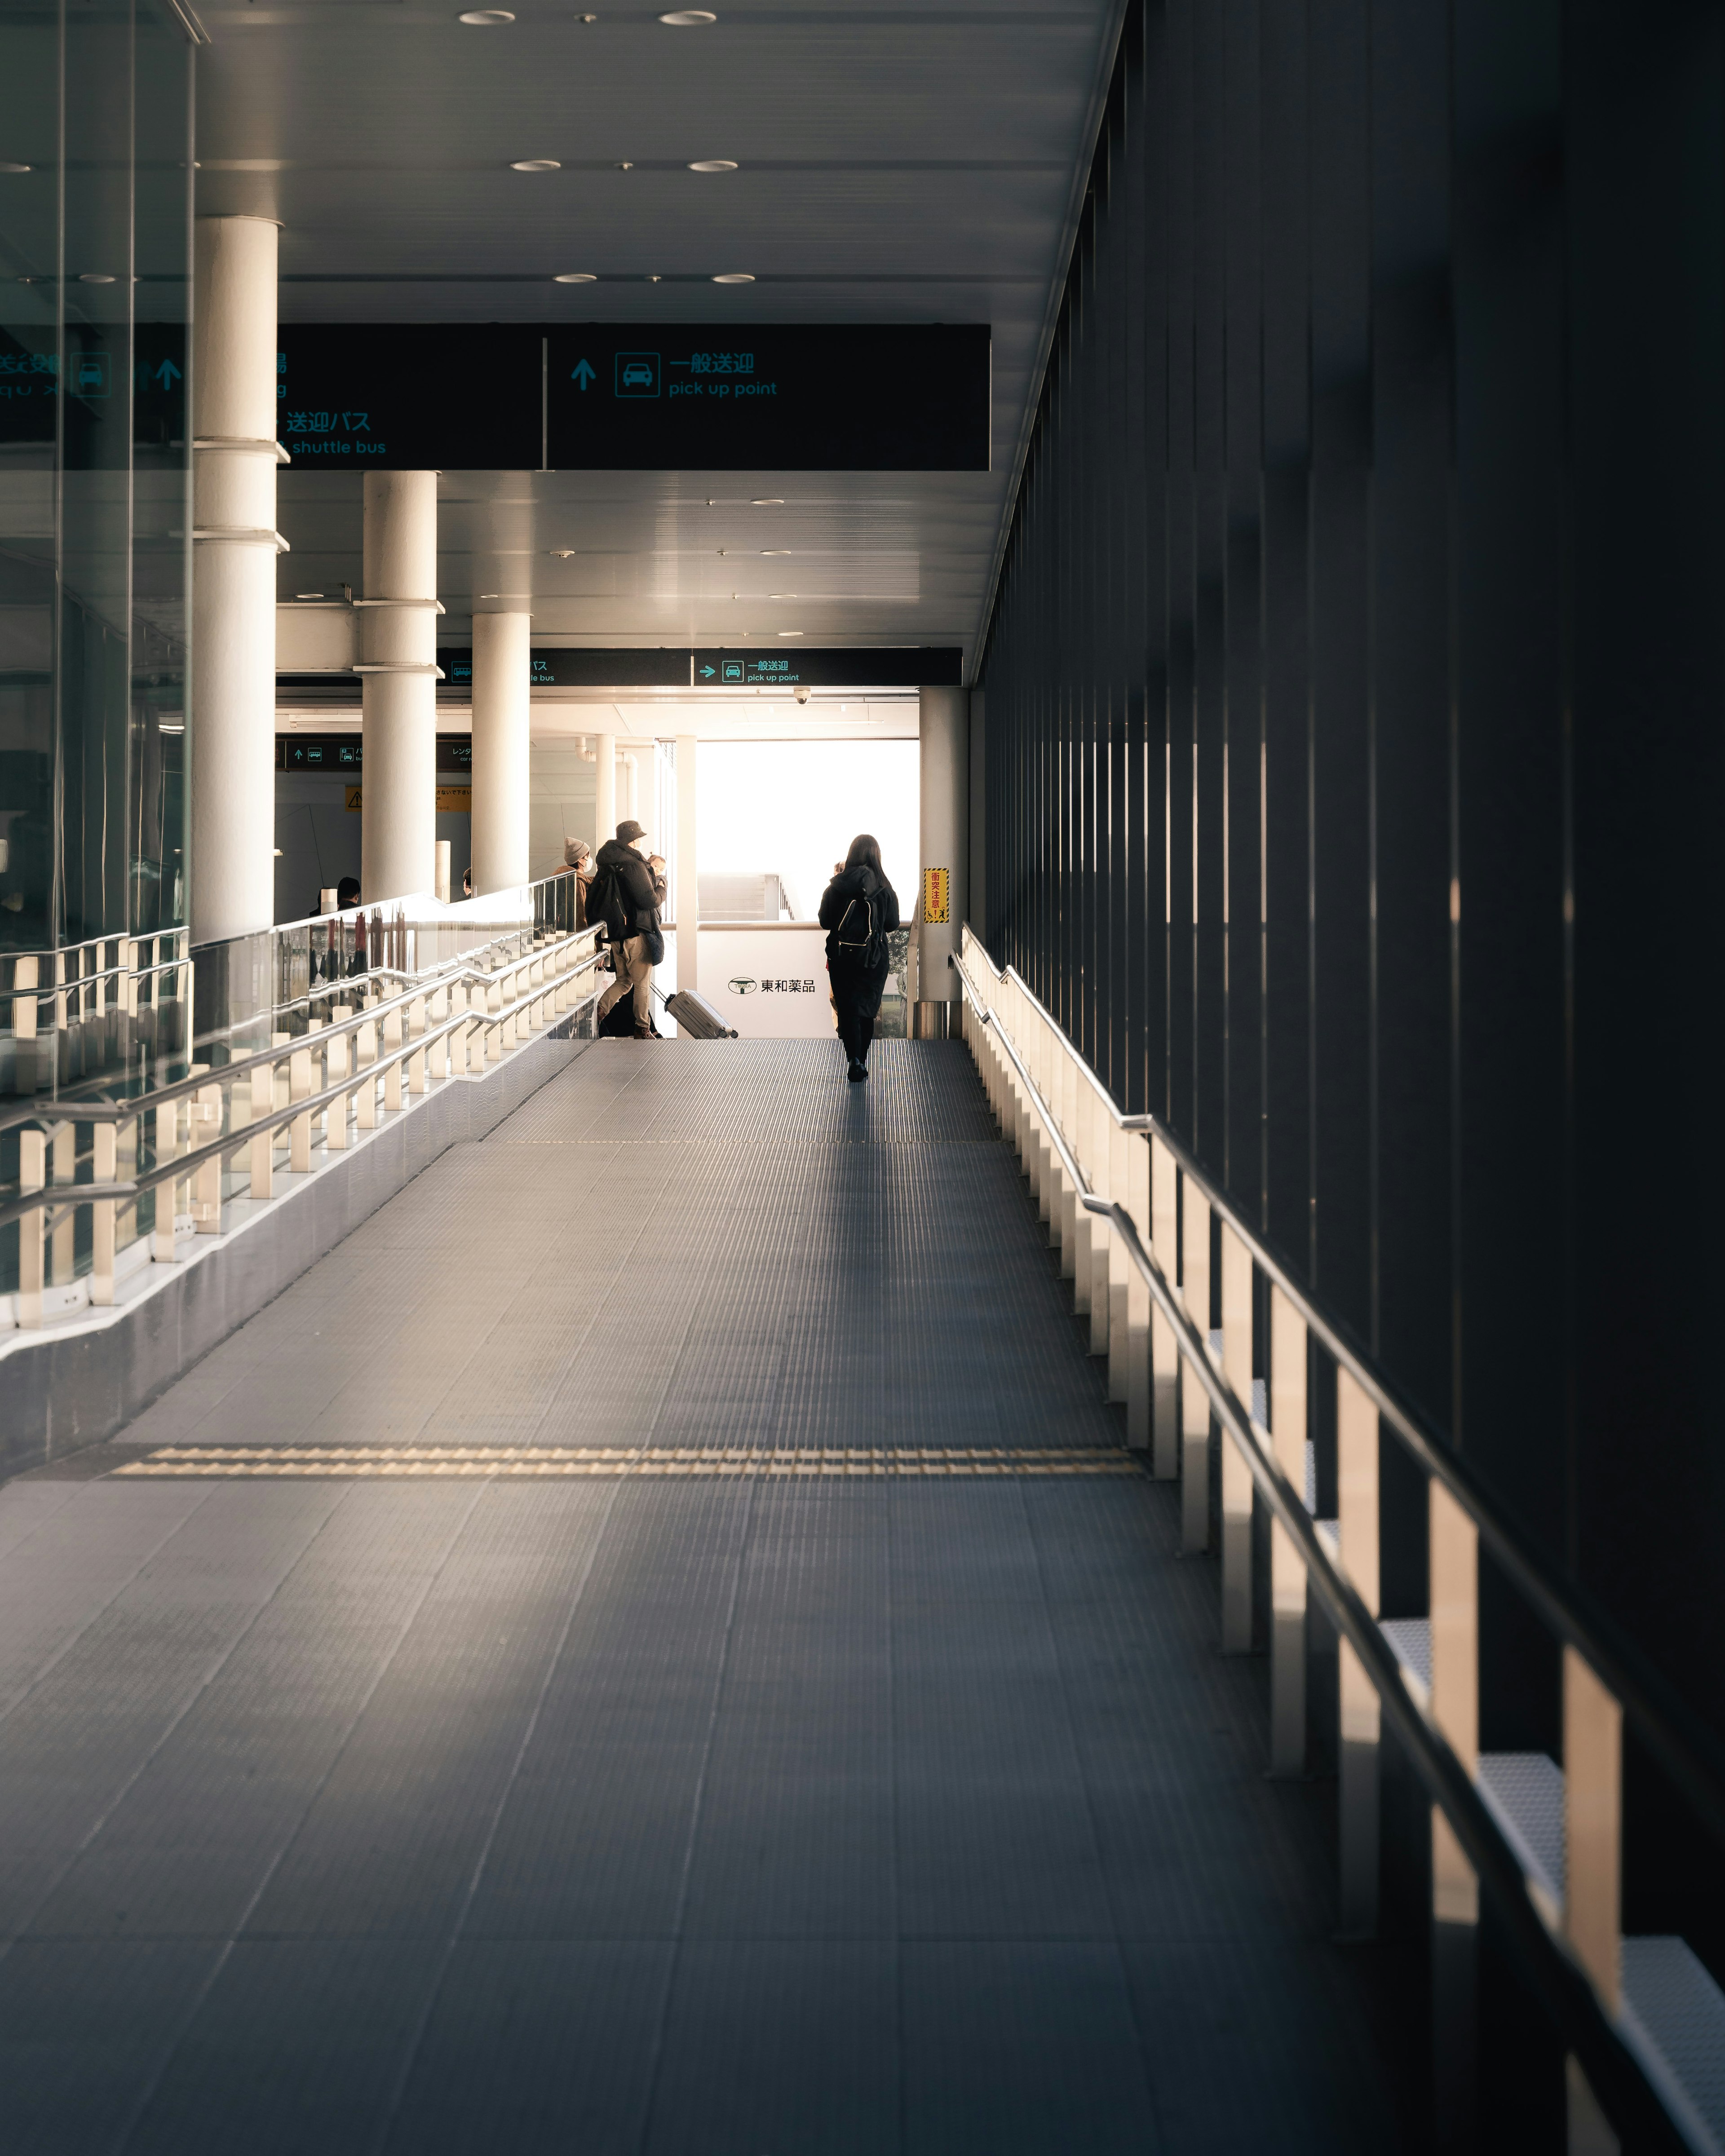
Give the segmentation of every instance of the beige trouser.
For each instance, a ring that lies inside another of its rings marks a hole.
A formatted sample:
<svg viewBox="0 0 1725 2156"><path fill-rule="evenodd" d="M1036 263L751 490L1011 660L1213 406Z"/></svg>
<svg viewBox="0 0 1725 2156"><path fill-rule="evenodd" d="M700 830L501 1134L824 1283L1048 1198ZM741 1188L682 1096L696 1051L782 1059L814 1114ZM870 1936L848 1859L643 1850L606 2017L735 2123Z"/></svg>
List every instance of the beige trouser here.
<svg viewBox="0 0 1725 2156"><path fill-rule="evenodd" d="M600 998L597 1013L602 1019L632 985L634 996L634 1021L637 1030L646 1031L650 1025L650 1003L649 985L655 971L652 964L644 956L645 939L640 936L625 938L619 947L623 966L615 980Z"/></svg>

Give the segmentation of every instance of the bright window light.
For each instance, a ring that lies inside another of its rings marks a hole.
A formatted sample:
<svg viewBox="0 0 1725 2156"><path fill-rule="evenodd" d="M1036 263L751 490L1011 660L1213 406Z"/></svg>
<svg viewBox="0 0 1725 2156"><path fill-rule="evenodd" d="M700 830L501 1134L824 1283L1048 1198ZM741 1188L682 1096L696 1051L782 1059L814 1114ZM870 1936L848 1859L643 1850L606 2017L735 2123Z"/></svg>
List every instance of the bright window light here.
<svg viewBox="0 0 1725 2156"><path fill-rule="evenodd" d="M879 840L887 875L898 894L901 912L907 919L916 900L918 869L920 750L916 740L788 742L701 742L696 767L699 869L706 873L778 873L788 886L797 918L813 919L834 867L858 832L869 831Z"/></svg>

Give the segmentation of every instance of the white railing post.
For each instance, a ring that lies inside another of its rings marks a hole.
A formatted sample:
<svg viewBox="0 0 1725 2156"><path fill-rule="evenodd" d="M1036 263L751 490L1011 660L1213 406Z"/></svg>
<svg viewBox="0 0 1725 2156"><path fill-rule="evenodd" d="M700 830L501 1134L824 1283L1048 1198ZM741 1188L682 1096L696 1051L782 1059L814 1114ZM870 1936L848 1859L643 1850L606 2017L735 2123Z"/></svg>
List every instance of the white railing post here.
<svg viewBox="0 0 1725 2156"><path fill-rule="evenodd" d="M1431 1806L1432 1928L1432 2003L1435 2079L1435 2148L1440 2152L1472 2150L1476 2124L1478 1880L1440 1806ZM1479 1762L1478 1532L1474 1522L1440 1482L1428 1484L1431 1712L1451 1748L1469 1775L1476 1775Z"/></svg>
<svg viewBox="0 0 1725 2156"><path fill-rule="evenodd" d="M327 1151L348 1149L348 1113L351 1097L344 1092L331 1101L326 1111L326 1144ZM351 1034L336 1032L331 1034L326 1049L326 1086L338 1085L348 1076ZM331 1012L333 1023L337 1025L352 1014L347 1007L336 1004Z"/></svg>
<svg viewBox="0 0 1725 2156"><path fill-rule="evenodd" d="M35 1208L23 1214L18 1220L18 1317L21 1327L39 1328L44 1322L46 1240L44 1209ZM19 1182L21 1194L44 1189L47 1181L47 1134L44 1131L26 1129L20 1132Z"/></svg>
<svg viewBox="0 0 1725 2156"><path fill-rule="evenodd" d="M301 1036L302 1044L294 1049L289 1058L289 1091L290 1102L308 1098L313 1090L311 1050L306 1037ZM309 1111L295 1116L290 1127L290 1169L301 1174L310 1172L311 1119Z"/></svg>
<svg viewBox="0 0 1725 2156"><path fill-rule="evenodd" d="M1252 1524L1254 1487L1250 1467L1225 1434L1221 1445L1222 1642L1224 1653L1249 1654L1253 1645ZM1224 1219L1220 1233L1224 1371L1231 1389L1250 1419L1252 1399L1252 1302L1253 1264L1250 1249Z"/></svg>
<svg viewBox="0 0 1725 2156"><path fill-rule="evenodd" d="M1279 1521L1271 1521L1271 1773L1280 1777L1302 1778L1307 1769L1306 1680L1307 1585L1305 1563L1293 1539ZM1279 1467L1296 1491L1305 1492L1307 1425L1308 1350L1305 1322L1279 1285L1271 1288L1270 1404L1273 1454Z"/></svg>
<svg viewBox="0 0 1725 2156"><path fill-rule="evenodd" d="M1566 1865L1564 1928L1570 1942L1609 2012L1617 2012L1621 2000L1622 1712L1620 1705L1574 1647L1566 1645L1563 1656L1563 1750ZM1572 2055L1567 2061L1568 2156L1616 2156L1619 2144L1579 2063Z"/></svg>
<svg viewBox="0 0 1725 2156"><path fill-rule="evenodd" d="M1380 1702L1374 1687L1346 1640L1338 1640L1340 1928L1344 1938L1361 1939L1375 1937L1378 1921ZM1349 1371L1337 1370L1338 1549L1341 1566L1373 1619L1379 1614L1378 1425L1376 1409Z"/></svg>
<svg viewBox="0 0 1725 2156"><path fill-rule="evenodd" d="M253 1067L249 1082L250 1122L258 1127L247 1148L249 1163L249 1194L254 1199L267 1200L273 1196L275 1131L261 1127L275 1106L275 1065L273 1062Z"/></svg>
<svg viewBox="0 0 1725 2156"><path fill-rule="evenodd" d="M1180 1462L1180 1356L1173 1328L1158 1306L1149 1312L1151 1399L1153 1471L1158 1479L1172 1480L1178 1475ZM1178 1183L1177 1163L1168 1148L1153 1135L1148 1140L1152 1247L1169 1286L1176 1285L1179 1277Z"/></svg>
<svg viewBox="0 0 1725 2156"><path fill-rule="evenodd" d="M152 1230L151 1263L170 1264L176 1261L176 1224L179 1178L172 1176L155 1186L155 1224ZM179 1152L180 1103L174 1101L158 1106L153 1111L154 1157L157 1166L175 1160Z"/></svg>
<svg viewBox="0 0 1725 2156"><path fill-rule="evenodd" d="M1128 1266L1123 1244L1109 1224L1106 1235L1106 1260L1101 1274L1107 1300L1108 1399L1130 1408L1131 1381L1130 1317L1128 1309ZM1106 1192L1111 1204L1122 1204L1132 1214L1132 1194L1128 1188L1129 1136L1112 1115L1105 1117L1104 1139L1106 1161ZM1133 1214L1135 1224L1143 1225L1147 1217L1142 1213Z"/></svg>
<svg viewBox="0 0 1725 2156"><path fill-rule="evenodd" d="M67 1207L49 1232L50 1270L49 1277L53 1285L64 1286L72 1281L75 1270L75 1216L72 1208ZM50 1142L51 1182L54 1186L72 1186L76 1181L76 1132L74 1124L62 1122L54 1127ZM64 969L64 953L56 961Z"/></svg>
<svg viewBox="0 0 1725 2156"><path fill-rule="evenodd" d="M90 1299L95 1306L111 1306L115 1299L118 1201L110 1199L95 1200L92 1206L92 1253ZM112 1122L96 1122L93 1127L93 1179L98 1183L111 1183L117 1179L119 1127Z"/></svg>
<svg viewBox="0 0 1725 2156"><path fill-rule="evenodd" d="M1126 1398L1128 1447L1147 1450L1152 1441L1153 1368L1150 1334L1151 1302L1149 1289L1134 1265L1127 1268L1125 1297L1125 1351L1127 1367ZM1124 1204L1147 1246L1155 1248L1150 1198L1151 1142L1147 1134L1119 1132L1125 1151ZM1124 1251L1117 1252L1123 1262Z"/></svg>
<svg viewBox="0 0 1725 2156"><path fill-rule="evenodd" d="M409 1092L413 1096L423 1096L427 1091L428 1072L428 1050L423 1045L408 1059ZM423 996L415 998L409 1009L409 1037L422 1040L427 1029L427 999Z"/></svg>
<svg viewBox="0 0 1725 2156"><path fill-rule="evenodd" d="M389 1113L398 1112L402 1106L402 1065L400 1058L386 1063L383 1076L385 1111ZM403 1012L400 1006L397 1005L385 1011L382 1016L383 1055L388 1056L402 1045Z"/></svg>
<svg viewBox="0 0 1725 2156"><path fill-rule="evenodd" d="M191 1210L196 1234L216 1235L220 1232L223 1164L218 1155L201 1163L193 1172ZM221 1136L223 1101L223 1086L218 1081L199 1087L190 1108L193 1149L210 1142Z"/></svg>
<svg viewBox="0 0 1725 2156"><path fill-rule="evenodd" d="M360 1081L356 1094L357 1127L362 1130L374 1130L377 1122L377 1077L376 1074L377 1020L371 1018L357 1030L357 1069Z"/></svg>
<svg viewBox="0 0 1725 2156"><path fill-rule="evenodd" d="M38 1076L35 1045L38 1030L39 957L27 953L13 959L13 993L12 1000L12 1020L14 1046L14 1086L18 1093L27 1095L37 1090Z"/></svg>
<svg viewBox="0 0 1725 2156"><path fill-rule="evenodd" d="M1201 1553L1209 1548L1209 1461L1211 1414L1208 1394L1195 1372L1183 1368L1180 1382L1181 1409L1182 1552ZM1208 1355L1211 1299L1209 1240L1210 1207L1189 1176L1183 1178L1183 1268L1182 1296L1186 1312Z"/></svg>

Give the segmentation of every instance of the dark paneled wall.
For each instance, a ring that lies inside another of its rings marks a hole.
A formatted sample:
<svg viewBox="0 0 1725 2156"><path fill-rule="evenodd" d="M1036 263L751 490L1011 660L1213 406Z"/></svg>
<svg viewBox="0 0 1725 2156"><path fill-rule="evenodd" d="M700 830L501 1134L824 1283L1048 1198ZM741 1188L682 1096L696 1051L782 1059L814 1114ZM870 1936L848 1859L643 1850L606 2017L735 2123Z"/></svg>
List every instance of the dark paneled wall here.
<svg viewBox="0 0 1725 2156"><path fill-rule="evenodd" d="M1725 1521L1725 1441L1716 1427L1722 1352L1722 813L1725 813L1725 55L1719 5L1515 0L1132 0L986 649L987 940L1027 975L1126 1108L1162 1115L1549 1553L1599 1594L1717 1723L1725 1632L1712 1548ZM1512 1742L1517 1639L1505 1615L1486 1676L1487 1717ZM1549 1699L1522 1735L1548 1742Z"/></svg>

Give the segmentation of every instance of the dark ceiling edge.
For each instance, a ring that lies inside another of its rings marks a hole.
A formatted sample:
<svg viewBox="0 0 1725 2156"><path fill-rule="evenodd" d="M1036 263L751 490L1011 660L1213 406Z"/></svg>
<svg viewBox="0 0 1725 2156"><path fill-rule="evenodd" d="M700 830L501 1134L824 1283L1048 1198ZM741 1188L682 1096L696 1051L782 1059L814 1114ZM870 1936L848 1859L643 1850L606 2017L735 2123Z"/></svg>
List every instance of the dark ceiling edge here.
<svg viewBox="0 0 1725 2156"><path fill-rule="evenodd" d="M1070 275L1072 259L1094 168L1129 0L1113 0L1112 22L1103 38L1099 65L1075 168L1068 208L1030 378L1029 393L1004 502L994 555L970 648L972 678L983 653L1044 388L1044 385Z"/></svg>

